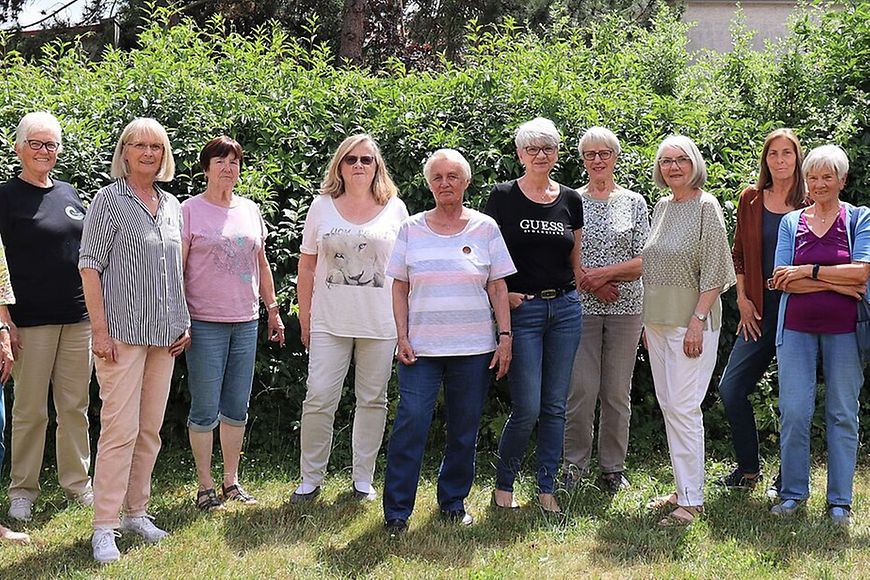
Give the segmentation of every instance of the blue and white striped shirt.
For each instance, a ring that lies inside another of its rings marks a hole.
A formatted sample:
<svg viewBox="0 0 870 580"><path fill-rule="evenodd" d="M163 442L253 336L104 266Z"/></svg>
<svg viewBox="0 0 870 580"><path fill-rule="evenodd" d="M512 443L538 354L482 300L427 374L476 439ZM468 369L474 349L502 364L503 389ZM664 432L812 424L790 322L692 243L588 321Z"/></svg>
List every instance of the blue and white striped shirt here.
<svg viewBox="0 0 870 580"><path fill-rule="evenodd" d="M79 258L79 269L90 268L100 273L106 317L110 337L128 344L166 347L179 338L190 325L190 318L184 296L181 233L183 224L180 204L175 197L154 186L160 197L156 218L137 197L123 178L99 190L87 210Z"/></svg>

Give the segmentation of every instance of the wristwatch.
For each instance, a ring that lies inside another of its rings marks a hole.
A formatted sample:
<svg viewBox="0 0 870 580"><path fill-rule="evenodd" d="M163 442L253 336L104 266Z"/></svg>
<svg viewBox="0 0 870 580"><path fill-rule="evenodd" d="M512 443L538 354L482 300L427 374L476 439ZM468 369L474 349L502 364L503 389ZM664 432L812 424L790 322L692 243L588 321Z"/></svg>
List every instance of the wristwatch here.
<svg viewBox="0 0 870 580"><path fill-rule="evenodd" d="M694 311L693 316L699 320L699 321L704 322L707 320L708 316L707 314L700 314Z"/></svg>
<svg viewBox="0 0 870 580"><path fill-rule="evenodd" d="M811 279L818 279L819 270L820 268L820 264L816 263L817 264L813 264L811 277L813 278Z"/></svg>
<svg viewBox="0 0 870 580"><path fill-rule="evenodd" d="M509 331L502 331L498 332L499 341L501 336L506 336L512 338L513 334L512 330L507 330Z"/></svg>
<svg viewBox="0 0 870 580"><path fill-rule="evenodd" d="M3 331L10 332L10 327L8 324L4 323L0 323L0 331Z"/></svg>

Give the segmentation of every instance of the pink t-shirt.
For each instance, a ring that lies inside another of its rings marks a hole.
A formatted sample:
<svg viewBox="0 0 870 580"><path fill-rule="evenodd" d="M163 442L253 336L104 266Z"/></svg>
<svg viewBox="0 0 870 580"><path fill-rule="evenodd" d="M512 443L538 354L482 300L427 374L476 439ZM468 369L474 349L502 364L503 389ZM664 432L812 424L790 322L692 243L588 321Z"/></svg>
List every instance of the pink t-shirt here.
<svg viewBox="0 0 870 580"><path fill-rule="evenodd" d="M185 266L185 294L192 319L207 322L243 322L257 319L259 314L259 288L260 276L258 256L267 234L258 206L250 200L235 195L232 207L227 208L212 204L200 194L181 203L184 221L182 236L188 250Z"/></svg>

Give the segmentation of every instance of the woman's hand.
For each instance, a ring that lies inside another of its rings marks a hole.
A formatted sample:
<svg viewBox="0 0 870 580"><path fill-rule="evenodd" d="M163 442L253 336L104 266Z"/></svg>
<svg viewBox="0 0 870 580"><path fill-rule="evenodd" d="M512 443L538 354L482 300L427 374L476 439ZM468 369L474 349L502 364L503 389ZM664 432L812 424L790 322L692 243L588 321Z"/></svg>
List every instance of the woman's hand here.
<svg viewBox="0 0 870 580"><path fill-rule="evenodd" d="M8 326L10 327L9 331L12 354L15 359L18 359L22 346L20 338L20 334L18 329L14 322L10 321Z"/></svg>
<svg viewBox="0 0 870 580"><path fill-rule="evenodd" d="M857 300L862 300L866 291L866 286L861 284L847 285L829 284L830 289L838 293L848 296Z"/></svg>
<svg viewBox="0 0 870 580"><path fill-rule="evenodd" d="M187 328L180 337L169 346L169 354L174 357L179 356L186 348L190 344L191 340L190 330Z"/></svg>
<svg viewBox="0 0 870 580"><path fill-rule="evenodd" d="M520 306L525 300L525 294L514 292L508 292L508 296L509 306L511 310L513 310Z"/></svg>
<svg viewBox="0 0 870 580"><path fill-rule="evenodd" d="M11 373L14 362L13 348L11 344L11 333L7 331L6 333L0 331L0 388L6 383L11 375Z"/></svg>
<svg viewBox="0 0 870 580"><path fill-rule="evenodd" d="M702 354L703 348L703 329L704 323L693 316L687 328L683 342L684 354L690 358L697 358Z"/></svg>
<svg viewBox="0 0 870 580"><path fill-rule="evenodd" d="M609 282L611 281L604 268L591 268L589 269L584 269L578 281L580 288L585 291L594 293L597 290Z"/></svg>
<svg viewBox="0 0 870 580"><path fill-rule="evenodd" d="M92 352L99 359L110 362L115 362L117 358L117 352L115 342L109 335L107 331L94 331L92 338Z"/></svg>
<svg viewBox="0 0 870 580"><path fill-rule="evenodd" d="M279 309L275 307L270 309L269 308L268 323L268 327L269 339L270 341L279 343L279 347L283 347L285 342L284 325L280 316ZM305 348L309 348L306 340L305 344ZM310 339L310 332L309 334L309 341Z"/></svg>
<svg viewBox="0 0 870 580"><path fill-rule="evenodd" d="M306 351L310 348L310 318L306 319L300 315L299 319L300 325L300 335L301 341Z"/></svg>
<svg viewBox="0 0 870 580"><path fill-rule="evenodd" d="M505 335L500 335L497 348L489 365L489 369L497 368L496 377L497 380L503 378L508 372L512 358L512 337Z"/></svg>
<svg viewBox="0 0 870 580"><path fill-rule="evenodd" d="M413 365L416 361L416 356L407 337L398 339L397 350L397 357L399 362L407 366Z"/></svg>
<svg viewBox="0 0 870 580"><path fill-rule="evenodd" d="M597 299L606 304L609 304L617 301L619 297L619 292L616 283L612 282L608 282L592 292Z"/></svg>
<svg viewBox="0 0 870 580"><path fill-rule="evenodd" d="M761 335L761 331L758 322L762 317L758 312L753 302L745 296L737 298L737 304L740 314L740 320L737 326L737 335L742 333L744 340L749 341L750 339L756 342Z"/></svg>
<svg viewBox="0 0 870 580"><path fill-rule="evenodd" d="M796 266L781 266L774 271L772 278L772 282L775 289L786 291L788 284L797 280L804 278L808 278L812 276L813 265L807 264Z"/></svg>

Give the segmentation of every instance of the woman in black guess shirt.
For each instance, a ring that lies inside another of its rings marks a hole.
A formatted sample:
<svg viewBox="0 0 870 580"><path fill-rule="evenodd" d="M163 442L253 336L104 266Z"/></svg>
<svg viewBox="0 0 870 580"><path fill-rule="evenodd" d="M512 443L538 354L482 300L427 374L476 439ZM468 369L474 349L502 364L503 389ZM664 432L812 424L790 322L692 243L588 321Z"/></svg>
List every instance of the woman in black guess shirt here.
<svg viewBox="0 0 870 580"><path fill-rule="evenodd" d="M493 504L498 507L515 508L513 485L533 429L538 424L536 477L540 504L545 511L559 512L560 508L554 497L555 481L563 445L566 403L574 356L580 339L582 319L580 303L575 281L580 268L579 255L583 220L581 196L576 191L552 181L550 174L558 158L560 135L551 121L540 117L519 126L515 139L518 157L525 168L524 176L494 187L484 211L498 222L518 272L507 278L513 335L513 363L509 373L512 410L501 437Z"/></svg>

